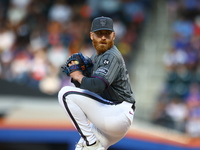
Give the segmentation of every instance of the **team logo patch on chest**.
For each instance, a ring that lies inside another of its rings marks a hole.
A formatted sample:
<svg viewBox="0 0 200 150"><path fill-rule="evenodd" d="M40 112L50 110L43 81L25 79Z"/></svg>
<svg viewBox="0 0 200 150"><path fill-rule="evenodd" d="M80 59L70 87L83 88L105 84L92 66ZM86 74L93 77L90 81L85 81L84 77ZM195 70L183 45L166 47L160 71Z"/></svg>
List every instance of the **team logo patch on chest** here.
<svg viewBox="0 0 200 150"><path fill-rule="evenodd" d="M98 68L96 71L97 74L101 74L106 75L107 74L109 70L106 68Z"/></svg>
<svg viewBox="0 0 200 150"><path fill-rule="evenodd" d="M108 65L110 61L106 59L104 61L103 59L103 64L107 65L107 63Z"/></svg>

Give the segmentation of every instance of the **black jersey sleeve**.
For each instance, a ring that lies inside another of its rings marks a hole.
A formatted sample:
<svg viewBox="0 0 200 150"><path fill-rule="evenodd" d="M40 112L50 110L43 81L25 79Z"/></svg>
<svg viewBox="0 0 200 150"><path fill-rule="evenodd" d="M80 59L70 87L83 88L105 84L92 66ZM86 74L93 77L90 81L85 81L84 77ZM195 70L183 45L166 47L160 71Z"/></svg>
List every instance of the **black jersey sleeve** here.
<svg viewBox="0 0 200 150"><path fill-rule="evenodd" d="M98 94L102 92L106 87L106 83L100 79L98 78L93 78L83 77L80 88L89 90L90 91L94 92Z"/></svg>

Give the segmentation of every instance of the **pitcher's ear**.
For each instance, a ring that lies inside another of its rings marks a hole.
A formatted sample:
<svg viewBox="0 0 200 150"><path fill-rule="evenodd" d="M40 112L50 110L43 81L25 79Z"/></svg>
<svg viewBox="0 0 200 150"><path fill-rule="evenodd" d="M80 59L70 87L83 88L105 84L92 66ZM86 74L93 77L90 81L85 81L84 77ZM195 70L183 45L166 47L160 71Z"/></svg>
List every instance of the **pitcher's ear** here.
<svg viewBox="0 0 200 150"><path fill-rule="evenodd" d="M113 41L116 37L116 35L114 31L113 34Z"/></svg>
<svg viewBox="0 0 200 150"><path fill-rule="evenodd" d="M93 36L94 36L93 32L90 32L90 39L93 40Z"/></svg>

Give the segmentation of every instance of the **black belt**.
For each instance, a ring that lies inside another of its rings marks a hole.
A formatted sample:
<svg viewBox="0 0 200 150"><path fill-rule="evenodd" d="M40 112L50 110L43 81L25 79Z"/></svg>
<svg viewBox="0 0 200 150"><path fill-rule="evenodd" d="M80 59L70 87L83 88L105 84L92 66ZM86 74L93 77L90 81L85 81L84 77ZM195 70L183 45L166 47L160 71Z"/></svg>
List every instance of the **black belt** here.
<svg viewBox="0 0 200 150"><path fill-rule="evenodd" d="M131 107L133 110L134 112L136 108L135 105L136 102L134 101ZM116 104L120 104L124 101L116 103L114 104L118 105ZM127 100L126 102L128 102ZM130 101L129 103L131 103Z"/></svg>
<svg viewBox="0 0 200 150"><path fill-rule="evenodd" d="M132 107L131 107L133 110L134 112L136 108L135 106L135 102L134 100Z"/></svg>

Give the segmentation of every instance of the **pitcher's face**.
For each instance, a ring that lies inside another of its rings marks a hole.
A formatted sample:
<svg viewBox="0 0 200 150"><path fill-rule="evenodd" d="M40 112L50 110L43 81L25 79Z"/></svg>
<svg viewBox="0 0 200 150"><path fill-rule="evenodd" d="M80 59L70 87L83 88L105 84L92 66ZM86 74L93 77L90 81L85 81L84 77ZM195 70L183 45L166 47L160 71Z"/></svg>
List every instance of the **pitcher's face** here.
<svg viewBox="0 0 200 150"><path fill-rule="evenodd" d="M109 30L98 30L100 31L90 32L90 37L92 41L92 43L97 52L98 55L103 53L109 49L114 45L115 34L116 33Z"/></svg>

